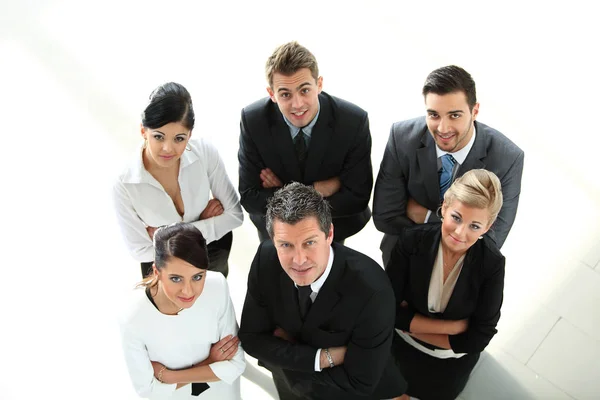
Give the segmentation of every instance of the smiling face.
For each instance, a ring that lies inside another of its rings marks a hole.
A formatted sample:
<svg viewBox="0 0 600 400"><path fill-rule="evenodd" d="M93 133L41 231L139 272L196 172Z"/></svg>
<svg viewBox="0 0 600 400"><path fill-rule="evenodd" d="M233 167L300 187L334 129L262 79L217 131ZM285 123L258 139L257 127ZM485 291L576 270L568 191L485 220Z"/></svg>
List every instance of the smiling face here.
<svg viewBox="0 0 600 400"><path fill-rule="evenodd" d="M162 300L158 307L168 308L172 305L172 310L164 310L161 308L161 311L170 311L175 312L182 308L191 308L202 292L204 287L206 275L206 270L200 269L176 257L171 257L159 272L154 266L154 273L158 275L158 282L159 288L157 296Z"/></svg>
<svg viewBox="0 0 600 400"><path fill-rule="evenodd" d="M318 96L322 89L322 76L315 80L309 68L302 68L291 75L284 75L278 72L273 74L272 82L272 87L267 88L271 100L277 104L282 114L295 126L301 128L309 124L317 114L319 105Z"/></svg>
<svg viewBox="0 0 600 400"><path fill-rule="evenodd" d="M425 103L427 111L426 122L431 135L440 149L447 152L453 153L461 149L467 145L473 134L474 126L474 122L478 114L479 103L475 104L472 111L470 110L465 93L462 91L459 91L441 95L433 93L428 93L425 97Z"/></svg>
<svg viewBox="0 0 600 400"><path fill-rule="evenodd" d="M304 219L292 225L276 220L273 224L273 242L277 250L278 257L281 265L290 278L299 286L309 285L318 279L326 269L329 258L330 248L333 238L333 223L327 235L320 228L317 218L313 216Z"/></svg>
<svg viewBox="0 0 600 400"><path fill-rule="evenodd" d="M155 129L146 128L142 127L142 135L147 142L147 146L144 150L144 161L150 165L165 168L176 166L185 149L191 135L191 130L187 128L181 123L169 123L159 128Z"/></svg>
<svg viewBox="0 0 600 400"><path fill-rule="evenodd" d="M446 206L445 202L442 206L442 215L443 219L442 226L442 241L446 248L453 252L462 253L466 252L479 238L489 230L490 226L490 214L488 210L468 206L457 200L456 200Z"/></svg>

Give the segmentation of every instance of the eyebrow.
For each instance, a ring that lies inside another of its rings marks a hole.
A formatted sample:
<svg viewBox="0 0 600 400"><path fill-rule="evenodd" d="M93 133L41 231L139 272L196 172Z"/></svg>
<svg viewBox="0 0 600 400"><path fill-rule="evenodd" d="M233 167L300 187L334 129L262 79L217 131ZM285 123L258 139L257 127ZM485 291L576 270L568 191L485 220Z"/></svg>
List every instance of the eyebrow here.
<svg viewBox="0 0 600 400"><path fill-rule="evenodd" d="M187 136L188 134L184 132L180 133L179 133L174 136L183 135ZM159 133L166 136L166 134L158 130L154 130L154 132Z"/></svg>
<svg viewBox="0 0 600 400"><path fill-rule="evenodd" d="M460 113L464 113L464 111L462 110L452 110L446 113L449 114L453 114ZM440 113L435 110L431 109L427 109L427 112L430 113L434 113L438 114Z"/></svg>
<svg viewBox="0 0 600 400"><path fill-rule="evenodd" d="M308 82L309 81L305 82L296 87L296 90L298 90L304 87L305 86L310 86L311 84L312 83ZM290 90L285 87L282 87L277 90L279 92L284 91L288 91Z"/></svg>
<svg viewBox="0 0 600 400"><path fill-rule="evenodd" d="M176 274L169 274L169 277L178 277L183 278L183 276ZM197 273L193 275L192 276L192 277L195 276L202 274L203 274L207 271L202 271Z"/></svg>
<svg viewBox="0 0 600 400"><path fill-rule="evenodd" d="M456 210L454 210L452 211L459 215L459 217L461 217L462 219L462 217L461 213ZM478 221L472 221L472 223L477 223L482 225L484 224Z"/></svg>

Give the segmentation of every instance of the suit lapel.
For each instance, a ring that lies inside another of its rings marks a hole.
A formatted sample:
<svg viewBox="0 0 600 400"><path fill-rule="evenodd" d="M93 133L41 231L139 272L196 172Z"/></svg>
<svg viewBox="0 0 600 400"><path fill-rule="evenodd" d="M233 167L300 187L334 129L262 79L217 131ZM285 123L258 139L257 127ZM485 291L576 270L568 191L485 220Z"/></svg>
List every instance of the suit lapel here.
<svg viewBox="0 0 600 400"><path fill-rule="evenodd" d="M279 155L282 164L288 178L290 179L279 178L286 181L285 184L289 181L302 181L302 176L295 151L289 128L283 119L281 112L277 109L277 105L273 104L274 107L271 128L271 137L276 151Z"/></svg>
<svg viewBox="0 0 600 400"><path fill-rule="evenodd" d="M435 148L435 142L425 127L425 132L422 137L421 141L424 146L416 150L417 156L417 161L420 172L421 179L427 193L430 205L434 205L438 206L440 202L439 200L440 196L439 179L437 168L437 160Z"/></svg>
<svg viewBox="0 0 600 400"><path fill-rule="evenodd" d="M487 135L483 128L477 125L477 122L475 122L476 135L475 140L472 147L467 156L463 164L459 168L455 177L459 177L468 171L474 169L485 169L486 164L481 160L486 157L487 153L486 147Z"/></svg>
<svg viewBox="0 0 600 400"><path fill-rule="evenodd" d="M415 268L410 272L414 277L411 281L411 286L413 286L416 297L422 304L414 305L417 309L425 310L429 309L428 305L429 289L435 258L437 256L439 243L441 238L441 229L429 231L429 238L423 241L422 247L414 257L414 261L410 263Z"/></svg>
<svg viewBox="0 0 600 400"><path fill-rule="evenodd" d="M330 142L333 135L332 112L329 100L323 94L319 95L320 109L318 118L312 130L311 135L310 144L307 156L304 179L307 182L312 182L316 179Z"/></svg>

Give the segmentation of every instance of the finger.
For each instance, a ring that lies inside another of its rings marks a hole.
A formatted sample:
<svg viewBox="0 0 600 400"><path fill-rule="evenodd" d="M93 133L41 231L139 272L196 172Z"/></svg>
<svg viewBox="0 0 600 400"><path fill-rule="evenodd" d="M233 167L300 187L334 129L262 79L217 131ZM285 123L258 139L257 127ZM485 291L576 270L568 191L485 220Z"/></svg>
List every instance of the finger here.
<svg viewBox="0 0 600 400"><path fill-rule="evenodd" d="M224 345L232 339L235 337L232 335L228 335L224 337L218 342L216 343L220 346L217 347L222 347Z"/></svg>

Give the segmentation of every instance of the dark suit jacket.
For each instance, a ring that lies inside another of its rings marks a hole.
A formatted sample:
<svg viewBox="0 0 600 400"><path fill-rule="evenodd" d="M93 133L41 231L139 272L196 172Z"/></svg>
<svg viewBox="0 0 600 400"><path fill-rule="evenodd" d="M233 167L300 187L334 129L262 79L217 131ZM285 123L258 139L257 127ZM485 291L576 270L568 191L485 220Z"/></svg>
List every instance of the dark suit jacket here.
<svg viewBox="0 0 600 400"><path fill-rule="evenodd" d="M413 198L421 205L432 211L429 222L438 222L439 218L435 214L440 204L439 176L437 170L437 158L434 141L426 125L425 116L393 124L375 186L373 208L373 221L378 230L385 233L382 243L384 254L391 251L396 239L388 235L399 235L403 229L415 224L406 216L406 207L409 196ZM475 121L476 139L467 157L456 173L457 178L472 169L486 169L496 174L501 182L504 203L496 221L488 233L496 243L501 248L515 220L521 188L524 155L523 151L497 130Z"/></svg>
<svg viewBox="0 0 600 400"><path fill-rule="evenodd" d="M503 293L505 270L505 260L493 241L487 237L477 241L467 252L461 272L444 313L430 313L428 309L428 295L431 276L441 237L441 224L425 224L406 229L402 234L387 266L386 271L392 283L397 303L396 328L406 331L410 331L410 324L416 312L427 317L451 320L469 319L469 325L466 332L456 335L449 335L449 341L453 351L459 353L471 353L483 351L497 331L496 326L500 316L500 311L503 300ZM409 304L408 309L398 306L404 300ZM427 347L435 350L435 346L420 342Z"/></svg>
<svg viewBox="0 0 600 400"><path fill-rule="evenodd" d="M290 385L299 396L312 393L320 398L341 399L389 398L403 394L406 387L403 379L391 355L391 347L394 330L395 301L391 285L383 270L375 261L360 253L333 242L334 260L331 271L303 323L299 313L296 286L281 266L272 242L268 240L260 245L252 264L248 279L248 287L238 335L245 351L262 362L268 368L281 370ZM314 372L314 366L317 349L347 345L344 364ZM276 327L281 327L295 338L297 343L293 344L272 335Z"/></svg>
<svg viewBox="0 0 600 400"><path fill-rule="evenodd" d="M335 239L342 240L360 231L367 223L371 214L368 205L373 185L373 174L370 156L371 148L371 139L367 113L355 105L322 92L319 96L320 110L318 119L312 130L304 174L300 169L290 132L277 105L267 97L244 108L241 112L239 154L239 191L241 195L241 203L258 229L264 230L267 199L271 197L276 189L263 189L259 171L269 167L284 184L295 181L310 185L315 182L338 176L341 181L341 190L327 199L332 207Z"/></svg>

